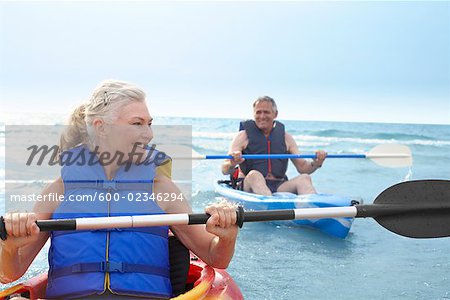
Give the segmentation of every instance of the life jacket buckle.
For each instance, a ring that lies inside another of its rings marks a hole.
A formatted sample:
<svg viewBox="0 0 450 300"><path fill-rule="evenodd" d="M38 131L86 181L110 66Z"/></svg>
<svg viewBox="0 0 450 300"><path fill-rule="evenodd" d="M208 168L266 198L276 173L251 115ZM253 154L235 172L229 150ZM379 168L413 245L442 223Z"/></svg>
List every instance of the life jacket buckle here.
<svg viewBox="0 0 450 300"><path fill-rule="evenodd" d="M73 265L71 269L72 273L78 273L82 272L82 265L80 264L77 264Z"/></svg>
<svg viewBox="0 0 450 300"><path fill-rule="evenodd" d="M124 272L123 268L123 264L124 263L120 262L105 261L101 263L101 271L104 272L118 272L122 273Z"/></svg>
<svg viewBox="0 0 450 300"><path fill-rule="evenodd" d="M105 189L116 190L116 182L113 180L109 181L103 181L103 188Z"/></svg>

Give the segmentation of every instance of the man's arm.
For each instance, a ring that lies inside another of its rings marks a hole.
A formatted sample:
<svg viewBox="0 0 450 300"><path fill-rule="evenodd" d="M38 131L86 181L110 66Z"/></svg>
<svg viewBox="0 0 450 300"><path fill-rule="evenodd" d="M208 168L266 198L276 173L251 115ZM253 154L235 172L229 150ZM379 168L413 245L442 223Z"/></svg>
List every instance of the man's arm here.
<svg viewBox="0 0 450 300"><path fill-rule="evenodd" d="M226 175L233 173L235 166L243 162L244 161L241 157L242 151L247 147L248 141L247 135L244 129L237 134L233 140L228 153L229 155L233 155L235 157L232 159L227 159L223 162L222 167L221 169L223 174Z"/></svg>
<svg viewBox="0 0 450 300"><path fill-rule="evenodd" d="M315 153L318 153L319 158L312 161L308 161L304 159L300 158L295 158L291 159L291 160L299 173L302 174L306 173L307 174L311 174L315 171L321 167L326 155L323 151L319 151ZM288 153L293 154L300 154L298 147L293 137L289 134L285 132L285 139L287 147Z"/></svg>

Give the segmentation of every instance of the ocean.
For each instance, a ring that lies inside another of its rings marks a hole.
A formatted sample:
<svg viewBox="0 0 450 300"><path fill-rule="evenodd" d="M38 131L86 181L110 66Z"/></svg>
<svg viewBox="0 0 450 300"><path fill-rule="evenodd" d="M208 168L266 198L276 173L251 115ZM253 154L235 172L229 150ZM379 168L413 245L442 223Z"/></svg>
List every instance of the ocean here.
<svg viewBox="0 0 450 300"><path fill-rule="evenodd" d="M245 224L239 233L235 254L228 271L240 287L245 299L425 299L450 299L450 238L434 239L410 239L393 234L371 219L356 219L353 224L349 236L344 240L331 237L314 230L293 228L262 223ZM324 122L281 120L297 142L302 153L311 153L319 149L332 153L365 153L377 145L388 143L398 143L408 146L412 151L414 163L411 168L385 168L365 159L327 159L322 168L312 175L314 185L319 192L346 195L362 200L366 204L371 203L379 193L390 186L403 181L422 179L450 179L450 126L442 125L329 122ZM155 117L154 125L192 125L192 148L202 154L225 154L239 126L239 119L179 118ZM192 196L191 201L194 211L201 212L207 204L221 199L214 191L213 184L216 179L225 179L220 172L221 161L207 160L195 163L192 172ZM48 113L38 119L22 116L3 121L9 124L62 124L64 119L61 115ZM0 128L0 203L4 214L5 191L5 123ZM29 278L47 269L47 244L22 279ZM297 174L291 163L288 170L289 178ZM41 181L34 185L44 185Z"/></svg>

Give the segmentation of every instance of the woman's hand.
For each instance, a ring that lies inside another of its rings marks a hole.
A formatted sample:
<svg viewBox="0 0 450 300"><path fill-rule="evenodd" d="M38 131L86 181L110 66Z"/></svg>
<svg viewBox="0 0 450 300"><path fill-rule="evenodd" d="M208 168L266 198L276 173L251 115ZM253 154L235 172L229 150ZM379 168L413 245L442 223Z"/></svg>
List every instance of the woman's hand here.
<svg viewBox="0 0 450 300"><path fill-rule="evenodd" d="M238 231L238 227L236 224L237 219L236 210L236 206L232 203L225 201L221 201L223 202L213 204L206 207L205 210L206 213L211 215L206 224L206 230L210 233L218 236L221 240L226 241L234 242L236 239Z"/></svg>
<svg viewBox="0 0 450 300"><path fill-rule="evenodd" d="M7 213L4 217L5 227L7 234L7 240L2 241L2 248L6 250L16 250L22 247L33 243L37 241L40 231L40 230L36 223L37 218L35 213Z"/></svg>

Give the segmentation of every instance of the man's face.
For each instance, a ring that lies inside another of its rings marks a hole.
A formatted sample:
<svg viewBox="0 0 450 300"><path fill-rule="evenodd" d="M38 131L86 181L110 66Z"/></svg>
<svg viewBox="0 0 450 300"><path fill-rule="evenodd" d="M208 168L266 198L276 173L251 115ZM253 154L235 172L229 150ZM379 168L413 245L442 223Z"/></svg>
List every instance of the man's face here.
<svg viewBox="0 0 450 300"><path fill-rule="evenodd" d="M259 101L254 108L254 119L256 123L256 125L259 129L264 131L268 131L272 128L274 119L277 117L277 113L275 112L274 111L271 103L266 101Z"/></svg>

